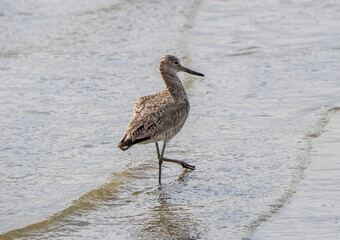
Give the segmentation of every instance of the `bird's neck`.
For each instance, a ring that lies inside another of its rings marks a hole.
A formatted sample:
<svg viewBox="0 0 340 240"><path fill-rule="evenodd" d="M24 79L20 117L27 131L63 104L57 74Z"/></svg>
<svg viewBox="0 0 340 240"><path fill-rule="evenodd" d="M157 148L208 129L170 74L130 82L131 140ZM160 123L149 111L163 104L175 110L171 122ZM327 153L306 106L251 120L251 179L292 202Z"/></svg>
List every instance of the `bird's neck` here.
<svg viewBox="0 0 340 240"><path fill-rule="evenodd" d="M161 72L161 75L165 83L167 89L173 94L185 94L185 90L183 85L176 73L170 72Z"/></svg>

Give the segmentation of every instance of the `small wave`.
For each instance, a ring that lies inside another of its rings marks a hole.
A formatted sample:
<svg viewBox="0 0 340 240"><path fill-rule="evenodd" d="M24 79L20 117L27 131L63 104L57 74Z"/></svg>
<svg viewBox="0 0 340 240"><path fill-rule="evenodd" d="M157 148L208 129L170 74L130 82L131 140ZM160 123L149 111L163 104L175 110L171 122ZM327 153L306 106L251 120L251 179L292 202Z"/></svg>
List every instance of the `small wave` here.
<svg viewBox="0 0 340 240"><path fill-rule="evenodd" d="M248 237L245 238L249 240L256 228L264 222L268 221L273 215L281 209L292 196L296 191L297 187L303 178L304 174L304 170L307 168L310 163L310 152L312 148L312 139L319 137L323 133L325 128L329 122L332 115L339 111L340 111L340 107L332 107L324 110L320 115L316 122L311 128L305 135L300 143L298 147L298 151L297 156L298 164L295 168L290 180L285 188L283 193L280 198L270 205L270 208L258 215L251 223L248 230Z"/></svg>
<svg viewBox="0 0 340 240"><path fill-rule="evenodd" d="M128 169L122 172L114 174L113 178L111 182L104 185L97 189L95 189L82 196L76 200L67 208L43 221L35 223L19 229L12 230L4 234L0 235L0 240L8 240L12 239L21 238L27 239L39 235L43 233L48 233L54 231L61 224L68 221L69 218L75 216L79 216L95 209L103 205L108 201L116 199L122 190L124 185L131 179L131 175L135 172L136 169Z"/></svg>

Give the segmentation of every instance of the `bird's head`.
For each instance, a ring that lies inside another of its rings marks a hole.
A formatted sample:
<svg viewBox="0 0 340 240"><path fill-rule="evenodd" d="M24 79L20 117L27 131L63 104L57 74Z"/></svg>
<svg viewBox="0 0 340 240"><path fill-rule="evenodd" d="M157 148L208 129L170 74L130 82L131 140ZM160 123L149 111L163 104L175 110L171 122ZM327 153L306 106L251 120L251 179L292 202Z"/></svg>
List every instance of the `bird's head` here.
<svg viewBox="0 0 340 240"><path fill-rule="evenodd" d="M204 77L204 74L194 71L182 66L178 58L174 56L170 55L166 55L166 56L162 58L159 68L161 72L166 73L175 74L178 72L187 72L187 73L195 75Z"/></svg>

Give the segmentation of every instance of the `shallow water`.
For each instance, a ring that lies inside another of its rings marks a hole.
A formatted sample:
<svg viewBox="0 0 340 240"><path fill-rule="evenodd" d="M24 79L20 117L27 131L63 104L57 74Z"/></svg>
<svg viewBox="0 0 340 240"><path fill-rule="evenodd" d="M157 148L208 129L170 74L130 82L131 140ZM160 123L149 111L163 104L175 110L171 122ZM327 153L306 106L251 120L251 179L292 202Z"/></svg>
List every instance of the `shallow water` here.
<svg viewBox="0 0 340 240"><path fill-rule="evenodd" d="M303 169L308 166L312 139L319 136L332 115L333 109L340 104L340 61L339 20L340 4L330 1L268 1L261 4L250 1L142 1L105 1L87 2L56 0L51 2L41 1L2 1L0 11L0 72L1 76L0 97L0 239L20 238L57 239L171 239L234 239L249 238L255 228L283 206L295 190L301 179ZM178 56L184 65L207 75L204 79L180 74L188 93L191 104L191 111L185 127L168 145L166 155L173 158L182 159L196 166L196 171L183 171L180 166L165 163L162 188L157 185L157 163L154 145L137 146L126 152L121 152L116 146L132 114L133 102L138 96L154 93L164 87L158 72L158 63L165 53Z"/></svg>
<svg viewBox="0 0 340 240"><path fill-rule="evenodd" d="M252 239L339 239L340 235L340 204L340 189L339 185L340 175L340 165L339 161L340 149L340 140L339 136L340 128L340 112L332 113L332 118L325 128L321 136L312 140L311 163L305 171L303 179L297 189L297 191L282 209L265 224L259 227L253 234Z"/></svg>

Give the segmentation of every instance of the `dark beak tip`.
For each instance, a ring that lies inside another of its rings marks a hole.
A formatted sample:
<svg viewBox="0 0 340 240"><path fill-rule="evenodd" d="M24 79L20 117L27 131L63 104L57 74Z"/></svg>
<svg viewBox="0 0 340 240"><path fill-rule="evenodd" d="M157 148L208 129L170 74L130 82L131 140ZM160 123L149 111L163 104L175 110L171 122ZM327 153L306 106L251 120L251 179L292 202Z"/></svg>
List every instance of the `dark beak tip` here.
<svg viewBox="0 0 340 240"><path fill-rule="evenodd" d="M201 73L197 72L197 73L193 75L196 75L201 77L205 77L205 75Z"/></svg>
<svg viewBox="0 0 340 240"><path fill-rule="evenodd" d="M194 71L190 69L186 68L182 66L181 69L181 71L186 72L193 75L204 77L205 75L201 73Z"/></svg>

